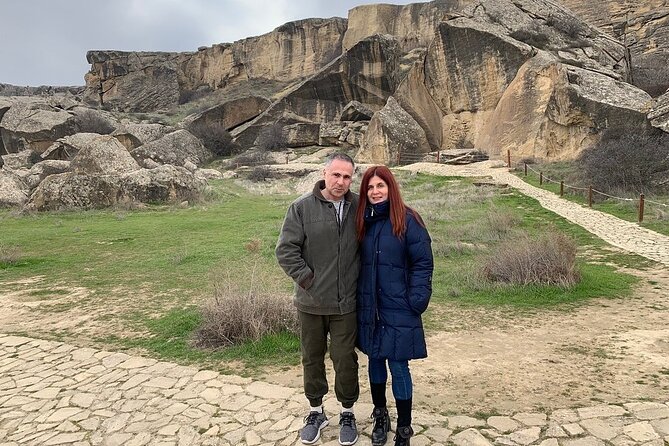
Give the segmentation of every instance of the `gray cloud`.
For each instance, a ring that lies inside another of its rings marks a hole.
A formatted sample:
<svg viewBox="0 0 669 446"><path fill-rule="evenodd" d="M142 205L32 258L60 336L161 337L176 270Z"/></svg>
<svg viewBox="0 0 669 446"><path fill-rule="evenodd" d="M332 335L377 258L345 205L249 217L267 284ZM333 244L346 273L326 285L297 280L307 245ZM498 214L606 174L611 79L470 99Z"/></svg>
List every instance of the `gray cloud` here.
<svg viewBox="0 0 669 446"><path fill-rule="evenodd" d="M288 21L313 17L346 17L348 10L358 5L379 2L375 0L129 0L104 1L97 0L0 0L0 83L19 85L84 85L83 77L90 67L85 58L86 51L93 49L106 49L142 51L194 51L200 46L209 46L216 43L228 42L265 33ZM382 3L407 4L408 0L386 0Z"/></svg>

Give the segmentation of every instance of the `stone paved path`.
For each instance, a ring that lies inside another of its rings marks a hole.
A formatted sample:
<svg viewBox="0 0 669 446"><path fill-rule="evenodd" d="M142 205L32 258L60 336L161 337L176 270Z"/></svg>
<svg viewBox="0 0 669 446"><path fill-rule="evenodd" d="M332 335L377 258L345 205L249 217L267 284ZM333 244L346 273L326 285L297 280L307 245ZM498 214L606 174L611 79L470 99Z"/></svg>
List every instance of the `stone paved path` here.
<svg viewBox="0 0 669 446"><path fill-rule="evenodd" d="M0 334L0 445L180 445L297 445L305 403L301 390L135 356L76 347L61 343ZM412 440L413 446L454 444L458 446L518 445L565 446L633 445L669 445L669 396L658 395L658 401L634 401L617 404L556 410L550 413L525 413L477 418L462 415L448 416L416 410L414 425L418 433ZM539 200L543 206L562 215L617 246L669 265L669 239L602 213L588 209L526 184L505 170L486 167L426 165L413 165L412 170L423 170L446 175L489 176L496 181L506 183ZM337 445L337 404L331 397L325 403L326 413L331 414L331 425L324 430L320 444ZM369 445L371 405L363 402L355 405L361 437L358 444ZM360 401L370 401L368 392L364 392Z"/></svg>
<svg viewBox="0 0 669 446"><path fill-rule="evenodd" d="M298 445L297 437L305 402L300 390L139 357L23 337L0 335L0 445L181 445ZM636 402L559 410L549 413L523 413L479 419L461 415L449 416L418 411L414 417L414 426L419 433L412 441L413 446L454 444L458 446L516 445L569 446L648 444L660 446L669 441L669 401L659 402ZM358 403L356 407L359 428L364 431L358 445L371 445L367 434L372 426L366 416L371 410L370 404ZM337 418L333 416L332 425L324 430L321 444L337 445ZM326 413L336 414L336 406L330 398L326 404ZM360 400L368 401L370 396L365 393Z"/></svg>

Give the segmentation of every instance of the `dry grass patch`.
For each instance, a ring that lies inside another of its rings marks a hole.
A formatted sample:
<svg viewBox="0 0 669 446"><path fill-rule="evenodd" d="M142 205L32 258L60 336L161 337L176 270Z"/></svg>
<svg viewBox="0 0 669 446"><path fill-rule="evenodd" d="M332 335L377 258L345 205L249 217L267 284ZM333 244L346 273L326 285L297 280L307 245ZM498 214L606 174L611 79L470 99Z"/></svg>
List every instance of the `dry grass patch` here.
<svg viewBox="0 0 669 446"><path fill-rule="evenodd" d="M244 278L235 277L228 271L225 276L214 282L213 298L201 307L202 322L195 334L195 343L198 347L215 348L236 345L249 341L257 341L267 335L289 332L297 333L298 324L297 313L290 296L284 293L277 292L274 277L266 273L262 266L259 256L261 245L260 240L252 240L245 245L245 249L252 254L247 258L242 258L237 266L246 272Z"/></svg>
<svg viewBox="0 0 669 446"><path fill-rule="evenodd" d="M550 232L534 239L524 235L512 240L502 243L487 260L482 268L483 276L491 281L522 285L556 285L562 287L569 287L575 285L580 279L580 274L576 267L576 246L573 240L561 233Z"/></svg>

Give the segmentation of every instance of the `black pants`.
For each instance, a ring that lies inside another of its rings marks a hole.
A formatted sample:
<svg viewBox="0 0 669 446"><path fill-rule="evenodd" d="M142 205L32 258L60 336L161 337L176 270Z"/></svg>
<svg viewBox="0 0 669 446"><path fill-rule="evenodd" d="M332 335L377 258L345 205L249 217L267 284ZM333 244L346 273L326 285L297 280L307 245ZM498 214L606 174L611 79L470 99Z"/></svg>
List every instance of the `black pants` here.
<svg viewBox="0 0 669 446"><path fill-rule="evenodd" d="M328 393L328 385L325 368L325 355L328 349L327 340L328 332L330 336L330 356L333 363L335 374L335 393L338 401L346 408L352 407L359 397L358 358L355 349L355 343L357 332L357 320L355 312L342 315L315 315L298 311L301 327L301 346L305 395L313 407L321 405L323 398Z"/></svg>

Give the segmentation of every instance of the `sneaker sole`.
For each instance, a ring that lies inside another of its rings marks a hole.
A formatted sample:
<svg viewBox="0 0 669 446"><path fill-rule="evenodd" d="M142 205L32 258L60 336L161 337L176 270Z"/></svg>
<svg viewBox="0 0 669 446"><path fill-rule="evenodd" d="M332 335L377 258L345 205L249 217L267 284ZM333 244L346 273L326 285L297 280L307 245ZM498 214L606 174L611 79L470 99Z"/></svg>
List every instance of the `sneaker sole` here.
<svg viewBox="0 0 669 446"><path fill-rule="evenodd" d="M329 420L326 419L318 428L318 431L316 436L313 440L309 441L307 440L301 439L302 444L312 444L316 443L319 439L320 438L321 430L329 424Z"/></svg>
<svg viewBox="0 0 669 446"><path fill-rule="evenodd" d="M348 446L352 445L356 443L359 437L360 436L355 436L357 437L353 440L349 442L342 442L340 438L339 443L339 444L343 446Z"/></svg>

